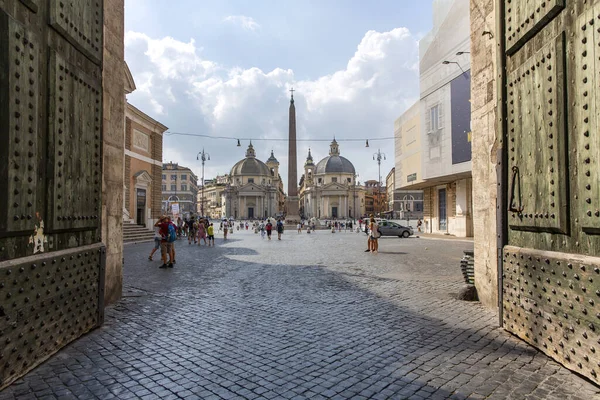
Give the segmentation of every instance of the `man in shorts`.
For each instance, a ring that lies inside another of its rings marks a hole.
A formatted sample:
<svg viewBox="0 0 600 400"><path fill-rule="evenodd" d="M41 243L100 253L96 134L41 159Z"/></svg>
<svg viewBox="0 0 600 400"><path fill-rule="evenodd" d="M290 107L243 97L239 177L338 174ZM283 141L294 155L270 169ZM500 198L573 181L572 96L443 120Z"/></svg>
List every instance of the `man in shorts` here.
<svg viewBox="0 0 600 400"><path fill-rule="evenodd" d="M166 268L173 268L174 256L173 243L168 242L169 234L169 226L172 225L174 229L176 229L175 225L171 222L170 217L162 216L157 222L154 226L159 228L159 232L161 236L160 246L161 250L161 257L163 264L159 268L163 269ZM167 254L169 257L169 261L167 264Z"/></svg>
<svg viewBox="0 0 600 400"><path fill-rule="evenodd" d="M213 223L210 223L210 224L207 229L208 237L208 247L213 246L213 248L215 244L214 239L214 228Z"/></svg>

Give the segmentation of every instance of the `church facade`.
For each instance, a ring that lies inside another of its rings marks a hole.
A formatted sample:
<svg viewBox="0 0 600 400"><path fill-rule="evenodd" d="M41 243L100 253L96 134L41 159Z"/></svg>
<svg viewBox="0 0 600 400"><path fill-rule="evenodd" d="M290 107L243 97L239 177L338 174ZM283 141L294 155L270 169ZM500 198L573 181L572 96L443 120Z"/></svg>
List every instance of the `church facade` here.
<svg viewBox="0 0 600 400"><path fill-rule="evenodd" d="M329 155L315 164L312 157L310 149L304 167L304 173L300 181L300 215L306 219L316 218L323 219L345 219L358 218L365 214L365 189L359 185L356 179L357 175L353 164L347 159L340 155L339 145L335 139L331 142Z"/></svg>
<svg viewBox="0 0 600 400"><path fill-rule="evenodd" d="M222 193L222 203L224 210L222 217L238 219L262 219L268 217L275 217L281 215L283 204L283 184L279 172L279 163L272 152L266 163L256 158L256 152L251 142L246 152L246 157L235 164L231 170L225 188Z"/></svg>

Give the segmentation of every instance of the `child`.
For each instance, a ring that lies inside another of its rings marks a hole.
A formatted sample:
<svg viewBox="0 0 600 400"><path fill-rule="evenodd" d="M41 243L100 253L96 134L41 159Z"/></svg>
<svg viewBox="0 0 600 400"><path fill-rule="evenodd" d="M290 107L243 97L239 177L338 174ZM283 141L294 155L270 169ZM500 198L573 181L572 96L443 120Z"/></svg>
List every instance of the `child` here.
<svg viewBox="0 0 600 400"><path fill-rule="evenodd" d="M207 230L208 234L208 245L210 248L211 244L214 248L215 243L214 242L214 230L213 223L210 223L210 224Z"/></svg>

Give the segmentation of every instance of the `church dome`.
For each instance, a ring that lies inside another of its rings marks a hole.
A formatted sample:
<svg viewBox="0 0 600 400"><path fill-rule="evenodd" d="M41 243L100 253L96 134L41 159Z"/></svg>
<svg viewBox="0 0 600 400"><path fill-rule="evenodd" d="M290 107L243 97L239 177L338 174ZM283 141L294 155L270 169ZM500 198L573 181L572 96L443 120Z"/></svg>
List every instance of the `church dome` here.
<svg viewBox="0 0 600 400"><path fill-rule="evenodd" d="M238 162L232 167L231 172L231 176L239 176L243 175L258 176L270 176L271 174L270 169L265 163L258 159L256 157L254 149L251 142L246 153L246 157Z"/></svg>
<svg viewBox="0 0 600 400"><path fill-rule="evenodd" d="M336 140L334 139L330 146L330 155L319 161L316 167L316 174L320 175L325 174L335 173L336 174L340 173L345 174L355 174L355 169L352 163L347 159L339 155L339 147Z"/></svg>

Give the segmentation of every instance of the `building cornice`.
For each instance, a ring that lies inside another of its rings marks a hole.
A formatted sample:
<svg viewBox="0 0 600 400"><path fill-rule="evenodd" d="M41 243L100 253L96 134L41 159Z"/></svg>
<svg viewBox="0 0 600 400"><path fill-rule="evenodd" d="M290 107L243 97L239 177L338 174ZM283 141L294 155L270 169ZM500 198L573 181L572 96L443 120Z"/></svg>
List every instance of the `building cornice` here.
<svg viewBox="0 0 600 400"><path fill-rule="evenodd" d="M134 122L138 123L151 131L161 135L169 128L164 125L146 114L134 106L127 102L126 116L131 118L130 119Z"/></svg>

